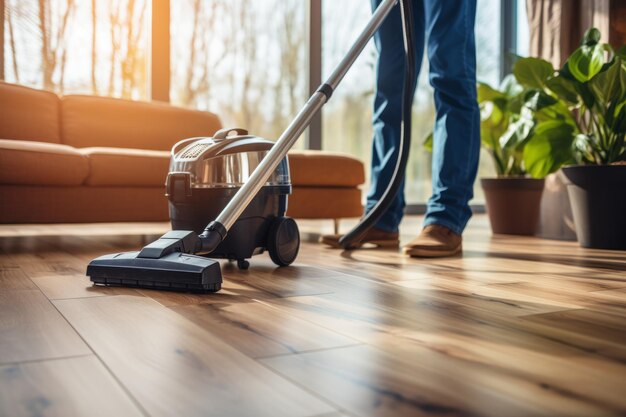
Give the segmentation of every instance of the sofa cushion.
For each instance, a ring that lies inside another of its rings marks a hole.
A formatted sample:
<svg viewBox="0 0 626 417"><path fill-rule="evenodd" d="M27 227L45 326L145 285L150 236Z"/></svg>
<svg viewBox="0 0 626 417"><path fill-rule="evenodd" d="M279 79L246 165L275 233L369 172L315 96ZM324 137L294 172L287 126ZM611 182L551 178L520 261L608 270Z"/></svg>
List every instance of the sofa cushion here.
<svg viewBox="0 0 626 417"><path fill-rule="evenodd" d="M306 150L304 151L292 151L288 153L289 158L291 181L294 186L319 186L342 187L355 187L365 183L365 178L364 165L360 160L348 155L337 153L333 153L322 151Z"/></svg>
<svg viewBox="0 0 626 417"><path fill-rule="evenodd" d="M169 167L170 153L166 151L162 151L116 148L94 147L78 149L80 153L88 157L90 168L85 184L93 186L151 186L164 187Z"/></svg>
<svg viewBox="0 0 626 417"><path fill-rule="evenodd" d="M161 188L153 187L126 187L52 186L20 186L0 185L0 223L73 223L96 222L159 222L168 220L168 200Z"/></svg>
<svg viewBox="0 0 626 417"><path fill-rule="evenodd" d="M21 86L0 82L0 138L42 142L61 143L59 121L60 101L57 95L53 93Z"/></svg>
<svg viewBox="0 0 626 417"><path fill-rule="evenodd" d="M82 184L87 176L89 168L87 158L72 147L64 145L41 142L14 140L0 140L0 183L14 185L62 185L69 186Z"/></svg>
<svg viewBox="0 0 626 417"><path fill-rule="evenodd" d="M160 150L169 150L178 140L198 136L210 136L221 127L218 117L211 113L179 108L156 102L151 103L100 97L71 95L63 97L61 102L62 134L62 143L79 148L86 147L115 147Z"/></svg>

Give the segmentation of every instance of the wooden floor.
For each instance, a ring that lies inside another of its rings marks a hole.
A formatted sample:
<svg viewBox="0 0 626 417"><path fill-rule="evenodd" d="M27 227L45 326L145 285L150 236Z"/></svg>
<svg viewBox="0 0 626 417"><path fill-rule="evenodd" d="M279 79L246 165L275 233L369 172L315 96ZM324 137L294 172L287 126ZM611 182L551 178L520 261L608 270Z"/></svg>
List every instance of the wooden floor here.
<svg viewBox="0 0 626 417"><path fill-rule="evenodd" d="M275 269L266 254L253 259L250 270L241 272L229 264L223 264L224 288L219 294L199 295L93 287L84 275L86 263L99 254L138 248L152 236L120 236L116 233L159 234L168 225L0 226L0 416L250 416L329 417L352 416L626 416L626 252L583 250L574 242L491 236L484 216L473 219L466 234L464 257L428 261L404 258L396 251L367 250L343 252L304 242L296 266ZM419 218L408 218L402 232L405 241L418 231ZM301 227L313 233L331 229L330 223L303 222Z"/></svg>

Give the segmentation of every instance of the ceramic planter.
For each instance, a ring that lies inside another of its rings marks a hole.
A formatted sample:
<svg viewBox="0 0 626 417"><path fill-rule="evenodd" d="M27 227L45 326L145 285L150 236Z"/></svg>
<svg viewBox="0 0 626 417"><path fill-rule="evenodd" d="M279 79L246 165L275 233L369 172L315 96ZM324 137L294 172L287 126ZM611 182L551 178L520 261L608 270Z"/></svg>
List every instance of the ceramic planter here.
<svg viewBox="0 0 626 417"><path fill-rule="evenodd" d="M567 188L573 212L579 244L584 247L589 248L626 250L626 165L612 165L590 166L569 166L563 168L563 173L567 180Z"/></svg>
<svg viewBox="0 0 626 417"><path fill-rule="evenodd" d="M493 233L498 234L532 235L536 233L539 221L541 199L545 180L521 177L501 178L482 178L481 183L485 195L487 212L489 217Z"/></svg>

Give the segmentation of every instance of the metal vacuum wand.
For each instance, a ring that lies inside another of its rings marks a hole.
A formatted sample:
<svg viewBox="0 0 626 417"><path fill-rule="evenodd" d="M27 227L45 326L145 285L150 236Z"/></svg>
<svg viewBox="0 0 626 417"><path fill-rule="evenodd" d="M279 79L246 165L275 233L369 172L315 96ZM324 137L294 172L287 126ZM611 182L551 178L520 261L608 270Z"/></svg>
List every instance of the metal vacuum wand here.
<svg viewBox="0 0 626 417"><path fill-rule="evenodd" d="M201 252L211 252L218 246L225 237L228 231L266 182L274 170L310 124L313 118L330 98L334 90L339 84L374 34L382 24L399 0L384 0L378 7L370 20L346 55L328 78L309 99L294 119L282 134L269 152L253 172L248 180L232 198L217 218L207 226L200 236L202 243Z"/></svg>

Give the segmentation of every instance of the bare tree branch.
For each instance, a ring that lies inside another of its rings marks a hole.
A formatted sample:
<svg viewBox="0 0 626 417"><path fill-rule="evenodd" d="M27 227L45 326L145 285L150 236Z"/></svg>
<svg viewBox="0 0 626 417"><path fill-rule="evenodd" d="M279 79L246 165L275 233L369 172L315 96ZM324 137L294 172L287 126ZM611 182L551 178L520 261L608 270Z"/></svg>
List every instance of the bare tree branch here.
<svg viewBox="0 0 626 417"><path fill-rule="evenodd" d="M38 0L39 11L38 14L41 40L42 76L43 88L52 91L62 92L64 88L65 76L65 67L67 59L67 36L66 34L70 19L75 7L74 0L67 0L63 13L59 18L59 22L56 26L52 24L53 18L53 11L50 5L50 0ZM55 82L55 74L58 70L59 76L59 80Z"/></svg>
<svg viewBox="0 0 626 417"><path fill-rule="evenodd" d="M53 87L52 74L55 64L49 50L50 46L49 41L47 0L38 0L39 8L39 24L42 42L41 48L42 66L43 88L51 90Z"/></svg>
<svg viewBox="0 0 626 417"><path fill-rule="evenodd" d="M7 9L6 14L8 28L9 34L9 41L11 52L12 59L13 69L15 80L18 84L20 81L19 68L17 56L17 52L15 38L13 23L13 14L11 9Z"/></svg>
<svg viewBox="0 0 626 417"><path fill-rule="evenodd" d="M118 31L120 16L120 1L110 4L109 18L111 42L112 49L111 50L110 67L108 89L108 95L113 97L115 89L115 83L116 67L120 46Z"/></svg>
<svg viewBox="0 0 626 417"><path fill-rule="evenodd" d="M66 9L62 21L61 26L58 32L56 46L58 47L56 48L60 53L60 78L58 86L58 91L63 93L65 85L65 71L67 59L67 48L66 44L67 40L66 33L68 22L74 8L74 0L67 0Z"/></svg>
<svg viewBox="0 0 626 417"><path fill-rule="evenodd" d="M98 90L96 74L97 58L97 11L96 0L92 0L91 3L92 34L91 45L92 49L91 58L91 80L92 94L98 95Z"/></svg>

